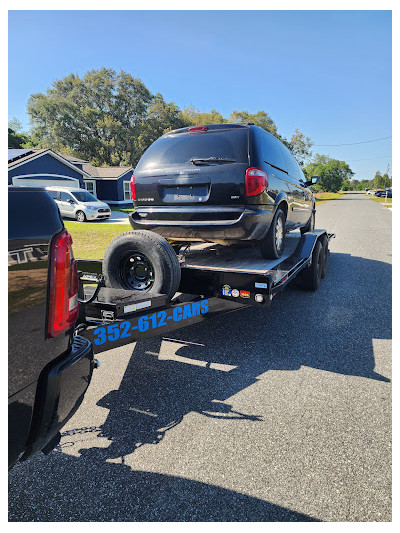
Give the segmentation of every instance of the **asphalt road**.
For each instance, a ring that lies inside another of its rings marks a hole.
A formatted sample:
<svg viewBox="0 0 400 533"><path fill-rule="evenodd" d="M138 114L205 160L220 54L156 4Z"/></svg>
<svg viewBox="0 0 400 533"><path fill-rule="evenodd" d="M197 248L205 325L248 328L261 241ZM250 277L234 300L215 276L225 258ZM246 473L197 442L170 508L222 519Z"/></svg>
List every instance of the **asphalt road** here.
<svg viewBox="0 0 400 533"><path fill-rule="evenodd" d="M391 521L391 212L360 194L353 193L318 207L316 224L338 234L331 244L328 272L316 294L290 287L273 302L269 310L248 309L174 332L167 338L158 337L100 354L101 367L97 371L81 408L64 429L61 445L47 457L41 455L15 467L10 474L10 521Z"/></svg>

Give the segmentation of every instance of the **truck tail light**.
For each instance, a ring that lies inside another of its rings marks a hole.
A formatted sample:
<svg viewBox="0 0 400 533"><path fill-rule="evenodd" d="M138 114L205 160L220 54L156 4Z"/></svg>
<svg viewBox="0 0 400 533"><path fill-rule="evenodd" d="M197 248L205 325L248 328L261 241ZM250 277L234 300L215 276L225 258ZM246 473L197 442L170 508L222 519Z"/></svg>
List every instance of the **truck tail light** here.
<svg viewBox="0 0 400 533"><path fill-rule="evenodd" d="M135 177L133 173L131 177L130 184L131 196L132 200L136 200L137 199L136 195L135 182Z"/></svg>
<svg viewBox="0 0 400 533"><path fill-rule="evenodd" d="M266 172L260 169L256 168L248 168L246 171L245 181L246 189L246 196L255 196L260 194L265 191L268 185L268 176Z"/></svg>
<svg viewBox="0 0 400 533"><path fill-rule="evenodd" d="M77 264L72 251L72 237L65 229L53 238L50 248L50 287L49 296L48 337L54 337L71 328L75 323L79 314L78 293L78 281Z"/></svg>

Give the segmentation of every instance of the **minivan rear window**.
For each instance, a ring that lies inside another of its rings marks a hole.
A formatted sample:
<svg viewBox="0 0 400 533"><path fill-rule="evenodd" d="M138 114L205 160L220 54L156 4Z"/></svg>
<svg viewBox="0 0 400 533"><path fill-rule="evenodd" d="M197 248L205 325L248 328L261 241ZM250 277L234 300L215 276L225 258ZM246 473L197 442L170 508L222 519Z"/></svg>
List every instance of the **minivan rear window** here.
<svg viewBox="0 0 400 533"><path fill-rule="evenodd" d="M237 128L228 130L210 130L206 133L194 134L174 134L160 138L151 145L144 154L136 167L136 171L147 170L171 166L191 164L190 160L193 159L216 157L231 159L238 163L248 163L248 128Z"/></svg>

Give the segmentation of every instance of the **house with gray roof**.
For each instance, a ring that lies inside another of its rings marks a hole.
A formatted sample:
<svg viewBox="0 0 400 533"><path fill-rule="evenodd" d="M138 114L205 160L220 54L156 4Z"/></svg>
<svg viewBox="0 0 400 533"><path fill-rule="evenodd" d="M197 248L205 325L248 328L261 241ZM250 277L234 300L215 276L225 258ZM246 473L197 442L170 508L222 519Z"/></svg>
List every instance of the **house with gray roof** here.
<svg viewBox="0 0 400 533"><path fill-rule="evenodd" d="M84 178L86 188L100 200L112 205L121 205L126 204L129 208L132 204L130 189L130 182L133 172L133 168L128 166L106 167L96 167L86 164L81 167L85 173L90 175L90 178Z"/></svg>
<svg viewBox="0 0 400 533"><path fill-rule="evenodd" d="M51 186L61 186L70 188L85 187L85 179L90 179L90 175L81 169L85 161L79 166L65 156L57 153L50 149L8 149L8 181L9 185L22 186L36 186L40 187Z"/></svg>
<svg viewBox="0 0 400 533"><path fill-rule="evenodd" d="M8 149L8 185L25 186L36 186L40 187L51 186L58 186L72 188L85 188L100 200L112 205L132 206L130 190L130 180L133 173L133 168L128 166L106 167L94 167L84 160L70 155L57 153L50 149Z"/></svg>

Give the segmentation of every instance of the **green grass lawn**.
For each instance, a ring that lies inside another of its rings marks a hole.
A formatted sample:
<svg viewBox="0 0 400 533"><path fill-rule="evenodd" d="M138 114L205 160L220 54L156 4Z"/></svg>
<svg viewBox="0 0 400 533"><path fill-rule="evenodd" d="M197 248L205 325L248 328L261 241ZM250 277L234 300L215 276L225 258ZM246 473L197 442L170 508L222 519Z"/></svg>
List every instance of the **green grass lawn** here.
<svg viewBox="0 0 400 533"><path fill-rule="evenodd" d="M129 214L134 210L133 206L130 208L126 208L110 207L111 211L118 211Z"/></svg>
<svg viewBox="0 0 400 533"><path fill-rule="evenodd" d="M370 195L366 195L368 198L376 202L381 204L385 207L392 207L392 198L387 198L386 204L385 202L385 198L381 198L372 196Z"/></svg>
<svg viewBox="0 0 400 533"><path fill-rule="evenodd" d="M321 205L321 204L331 200L339 198L345 194L345 192L344 191L340 191L336 193L328 192L322 192L322 191L314 194L314 196L316 200L316 206Z"/></svg>
<svg viewBox="0 0 400 533"><path fill-rule="evenodd" d="M102 259L106 248L113 238L124 232L132 230L130 224L106 224L84 223L64 221L65 226L72 237L73 241L73 251L76 258L95 259Z"/></svg>

